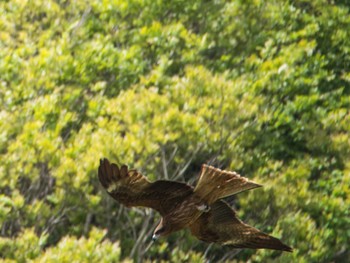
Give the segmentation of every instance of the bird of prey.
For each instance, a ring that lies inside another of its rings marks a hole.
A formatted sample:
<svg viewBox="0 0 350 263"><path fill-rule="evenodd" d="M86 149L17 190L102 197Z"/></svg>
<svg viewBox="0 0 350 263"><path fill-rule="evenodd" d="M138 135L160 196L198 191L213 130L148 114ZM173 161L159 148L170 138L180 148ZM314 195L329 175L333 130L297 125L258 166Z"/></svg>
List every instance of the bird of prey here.
<svg viewBox="0 0 350 263"><path fill-rule="evenodd" d="M152 240L165 236L182 229L189 228L192 234L200 240L210 243L217 243L223 245L229 245L234 248L271 249L291 252L292 248L284 244L278 239L262 232L257 229L242 222L237 216L235 211L222 198L262 186L234 172L222 170L203 164L197 185L193 187L181 182L162 180L151 182L144 176L136 170L129 170L127 166L123 164L120 168L115 164L110 162L106 159L101 159L98 174L99 180L109 195L127 207L139 206L152 208L159 212L162 217L154 232Z"/></svg>

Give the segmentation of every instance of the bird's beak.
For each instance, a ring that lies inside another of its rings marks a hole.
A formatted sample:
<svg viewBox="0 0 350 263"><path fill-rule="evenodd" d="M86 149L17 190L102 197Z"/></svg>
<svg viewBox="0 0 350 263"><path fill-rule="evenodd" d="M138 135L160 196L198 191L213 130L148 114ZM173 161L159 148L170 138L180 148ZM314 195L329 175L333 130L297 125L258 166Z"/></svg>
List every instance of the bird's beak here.
<svg viewBox="0 0 350 263"><path fill-rule="evenodd" d="M158 239L159 236L155 234L153 234L152 239L153 243L154 242Z"/></svg>

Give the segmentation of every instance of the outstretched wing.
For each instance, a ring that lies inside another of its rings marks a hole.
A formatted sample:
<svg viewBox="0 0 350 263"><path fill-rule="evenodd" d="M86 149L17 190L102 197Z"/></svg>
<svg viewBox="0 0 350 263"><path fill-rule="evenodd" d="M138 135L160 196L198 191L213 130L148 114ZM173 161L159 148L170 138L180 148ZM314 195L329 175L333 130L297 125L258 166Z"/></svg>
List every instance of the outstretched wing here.
<svg viewBox="0 0 350 263"><path fill-rule="evenodd" d="M108 193L110 195L119 202L129 207L138 206L149 207L158 211L163 216L173 209L175 205L183 200L193 193L193 188L187 184L178 182L161 180L155 182L151 182L144 176L136 170L128 170L127 166L123 165L119 168L116 164L112 163L112 164L106 159L101 159L99 168L98 169L98 176L101 183Z"/></svg>
<svg viewBox="0 0 350 263"><path fill-rule="evenodd" d="M263 248L287 251L291 252L292 248L284 244L278 239L268 235L251 226L247 225L237 218L235 211L224 201L220 200L211 205L211 210L207 213L203 213L190 227L191 233L199 239L206 242L213 242L225 245L229 245L235 248L252 248L256 249Z"/></svg>
<svg viewBox="0 0 350 263"><path fill-rule="evenodd" d="M218 200L241 192L263 186L261 185L249 180L249 179L241 176L237 173L219 169L214 167L203 164L199 180L195 188L194 192L209 204L211 204Z"/></svg>

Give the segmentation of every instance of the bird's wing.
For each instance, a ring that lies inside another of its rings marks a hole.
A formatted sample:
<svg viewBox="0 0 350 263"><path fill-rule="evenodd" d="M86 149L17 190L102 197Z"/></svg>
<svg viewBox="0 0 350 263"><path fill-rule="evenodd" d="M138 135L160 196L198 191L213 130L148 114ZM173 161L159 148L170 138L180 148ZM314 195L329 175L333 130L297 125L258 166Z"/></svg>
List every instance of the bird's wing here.
<svg viewBox="0 0 350 263"><path fill-rule="evenodd" d="M237 173L219 169L214 167L203 164L201 172L199 179L194 191L199 196L209 204L213 204L216 200L239 193L241 192L263 186L261 185L249 180L249 179L241 176Z"/></svg>
<svg viewBox="0 0 350 263"><path fill-rule="evenodd" d="M253 249L264 248L278 250L282 250L291 252L293 249L284 244L278 239L268 235L251 226L247 225L237 218L235 211L224 201L220 200L211 205L211 211L204 213L190 226L191 233L199 239L206 242L215 242L224 245L228 245L235 248L255 248Z"/></svg>
<svg viewBox="0 0 350 263"><path fill-rule="evenodd" d="M178 182L161 180L155 182L151 182L144 176L136 170L128 170L127 166L123 165L119 168L116 164L112 163L112 164L106 159L101 159L99 168L98 169L98 176L101 183L108 193L110 195L119 202L129 207L138 206L149 207L158 211L163 216L173 209L175 205L193 193L193 188L187 184Z"/></svg>

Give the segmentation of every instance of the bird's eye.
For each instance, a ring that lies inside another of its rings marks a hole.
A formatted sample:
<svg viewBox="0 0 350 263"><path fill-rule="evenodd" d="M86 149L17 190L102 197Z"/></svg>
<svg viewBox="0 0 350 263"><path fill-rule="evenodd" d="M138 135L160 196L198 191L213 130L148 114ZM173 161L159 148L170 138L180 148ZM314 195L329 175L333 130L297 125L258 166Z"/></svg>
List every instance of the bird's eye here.
<svg viewBox="0 0 350 263"><path fill-rule="evenodd" d="M157 235L159 235L165 231L165 228L163 227L159 229L154 233Z"/></svg>

